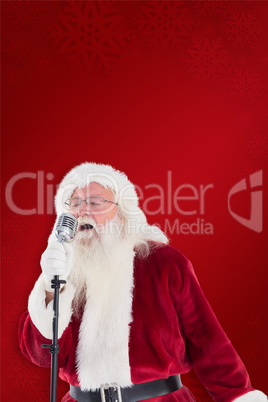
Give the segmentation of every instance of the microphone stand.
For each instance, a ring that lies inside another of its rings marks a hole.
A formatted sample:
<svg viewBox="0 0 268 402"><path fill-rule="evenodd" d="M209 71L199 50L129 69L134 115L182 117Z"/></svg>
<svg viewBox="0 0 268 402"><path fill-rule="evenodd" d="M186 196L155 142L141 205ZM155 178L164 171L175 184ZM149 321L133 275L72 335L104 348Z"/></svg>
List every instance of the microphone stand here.
<svg viewBox="0 0 268 402"><path fill-rule="evenodd" d="M60 285L67 282L64 280L60 280L58 275L55 275L53 280L51 280L51 286L54 290L53 309L54 313L52 327L53 325L53 333L52 344L46 345L48 344L42 344L41 347L43 348L47 348L51 354L51 379L50 398L50 402L56 402L57 384L57 377L58 355L59 351L58 338L58 333L59 299L59 293ZM63 239L58 239L62 244Z"/></svg>
<svg viewBox="0 0 268 402"><path fill-rule="evenodd" d="M41 345L42 348L47 348L51 354L51 381L50 398L50 402L56 402L57 382L57 377L58 355L59 351L58 338L58 328L59 306L59 293L60 285L67 282L64 280L60 280L58 275L55 275L51 282L51 288L54 289L53 310L54 311L52 327L53 327L53 333L52 344L47 345L45 344ZM58 220L55 233L56 233L57 241L61 243L65 241L68 243L74 239L75 233L77 229L78 223L76 218L72 214L68 213L64 213L60 215Z"/></svg>

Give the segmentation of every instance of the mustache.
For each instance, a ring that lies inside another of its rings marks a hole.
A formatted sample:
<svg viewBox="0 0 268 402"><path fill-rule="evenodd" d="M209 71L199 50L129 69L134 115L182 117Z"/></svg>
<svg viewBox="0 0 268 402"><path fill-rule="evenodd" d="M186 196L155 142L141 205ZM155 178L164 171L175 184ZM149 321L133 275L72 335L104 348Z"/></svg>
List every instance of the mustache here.
<svg viewBox="0 0 268 402"><path fill-rule="evenodd" d="M123 220L116 216L112 219L108 220L104 223L96 223L94 219L91 216L85 215L77 218L78 224L78 229L77 238L80 238L82 236L90 237L95 236L99 237L100 236L105 236L108 234L112 235L117 238L121 236L123 232L124 224Z"/></svg>

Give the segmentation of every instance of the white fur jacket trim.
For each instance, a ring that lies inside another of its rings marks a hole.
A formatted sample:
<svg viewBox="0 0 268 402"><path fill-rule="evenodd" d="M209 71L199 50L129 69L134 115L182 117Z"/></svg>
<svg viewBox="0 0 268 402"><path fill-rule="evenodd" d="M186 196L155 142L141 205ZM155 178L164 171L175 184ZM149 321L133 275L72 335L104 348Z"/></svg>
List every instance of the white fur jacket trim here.
<svg viewBox="0 0 268 402"><path fill-rule="evenodd" d="M132 386L131 379L128 348L130 324L132 320L133 272L133 265L134 253L131 249L124 253L120 253L116 249L117 257L116 269L109 269L109 266L105 266L103 272L105 278L93 269L92 273L91 280L87 285L87 300L82 321L79 332L79 340L77 350L77 367L81 390L93 390L99 387L100 384L116 382L123 387Z"/></svg>
<svg viewBox="0 0 268 402"><path fill-rule="evenodd" d="M267 397L263 392L256 390L252 391L251 391L233 400L233 402L267 402Z"/></svg>
<svg viewBox="0 0 268 402"><path fill-rule="evenodd" d="M53 308L53 300L46 307L45 300L46 296L45 289L45 282L42 274L41 274L34 287L29 297L28 306L28 310L33 323L39 331L44 337L48 339L52 339L52 332ZM60 338L70 321L72 314L72 310L71 306L75 291L74 287L70 284L66 284L63 290L60 294L59 299L59 315L58 338Z"/></svg>

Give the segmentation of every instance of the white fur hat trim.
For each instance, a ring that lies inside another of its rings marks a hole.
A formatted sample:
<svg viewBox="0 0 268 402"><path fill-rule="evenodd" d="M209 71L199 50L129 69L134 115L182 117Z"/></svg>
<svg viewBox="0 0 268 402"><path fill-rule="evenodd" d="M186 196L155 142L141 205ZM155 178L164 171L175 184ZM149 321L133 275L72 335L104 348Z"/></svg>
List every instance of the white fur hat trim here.
<svg viewBox="0 0 268 402"><path fill-rule="evenodd" d="M108 165L87 162L73 168L72 170L68 172L60 184L55 199L55 204L57 215L66 212L66 208L64 204L67 199L70 198L75 188L82 188L88 185L89 183L94 182L98 183L104 187L112 190L115 197L115 202L118 202L120 208L124 216L142 214L142 212L138 206L138 197L134 185L130 182L125 174L115 169Z"/></svg>

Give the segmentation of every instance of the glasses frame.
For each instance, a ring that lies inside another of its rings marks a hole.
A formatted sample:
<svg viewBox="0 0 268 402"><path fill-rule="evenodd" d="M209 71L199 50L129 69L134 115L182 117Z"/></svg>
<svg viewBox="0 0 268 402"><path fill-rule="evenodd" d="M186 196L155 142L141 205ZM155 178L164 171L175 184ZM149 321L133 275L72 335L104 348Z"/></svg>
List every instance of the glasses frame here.
<svg viewBox="0 0 268 402"><path fill-rule="evenodd" d="M88 200L91 199L101 199L105 203L109 203L114 204L118 206L118 203L107 200L100 196L92 196L85 199L82 199L78 197L72 197L68 199L64 202L64 205L66 205L70 211L78 210L81 206L84 201L89 209L90 207ZM69 204L68 206L68 201L72 200L73 199L79 200L80 203L78 207L72 208L71 209ZM95 210L98 211L98 209Z"/></svg>

